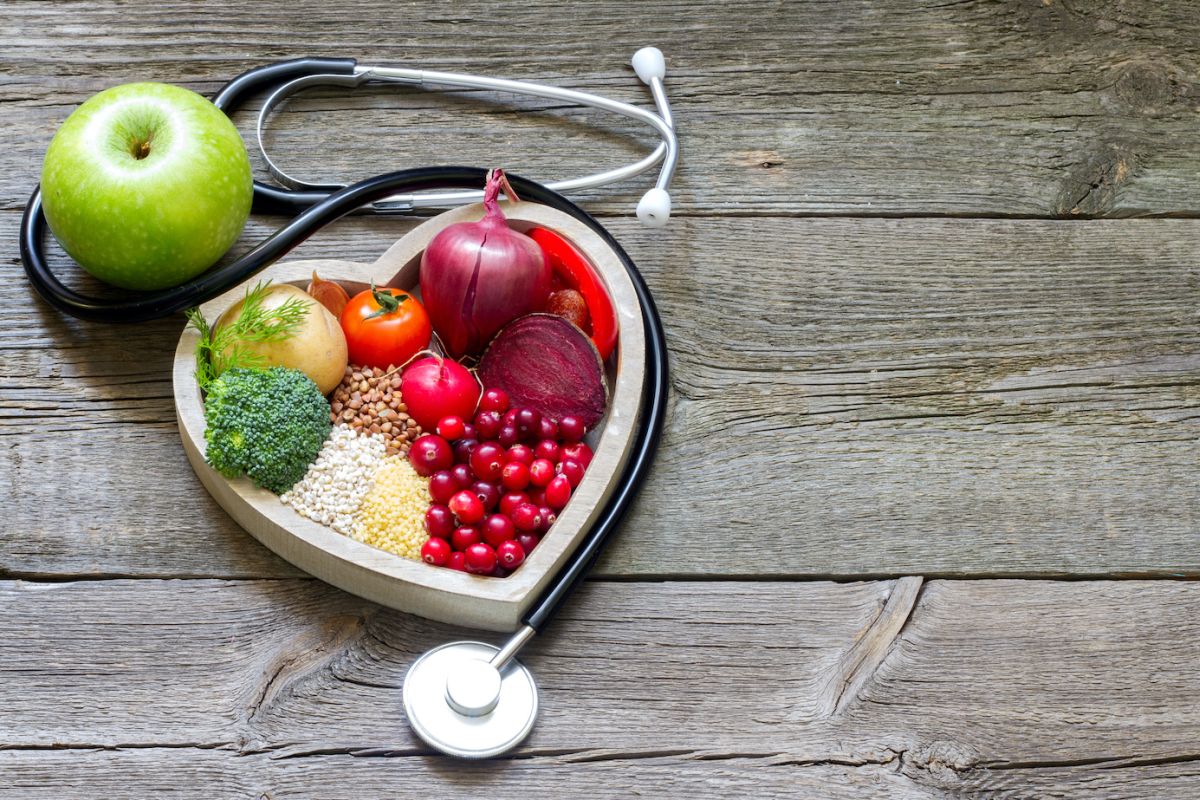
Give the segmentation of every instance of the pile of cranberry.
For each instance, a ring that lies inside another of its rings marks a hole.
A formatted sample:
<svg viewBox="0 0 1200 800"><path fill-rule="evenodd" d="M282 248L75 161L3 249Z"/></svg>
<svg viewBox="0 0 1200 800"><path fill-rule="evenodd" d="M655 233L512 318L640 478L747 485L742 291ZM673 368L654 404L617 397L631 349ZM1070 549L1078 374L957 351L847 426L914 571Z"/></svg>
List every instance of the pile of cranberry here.
<svg viewBox="0 0 1200 800"><path fill-rule="evenodd" d="M510 408L510 399L502 389L485 389L476 414L471 423L453 415L439 420L436 434L423 435L410 445L409 460L420 475L428 477L432 503L426 512L425 525L430 537L420 551L424 562L481 575L505 577L521 565L556 519L557 513L566 505L592 459L592 451L582 440L586 431L580 419L568 415L557 421L528 408Z"/></svg>

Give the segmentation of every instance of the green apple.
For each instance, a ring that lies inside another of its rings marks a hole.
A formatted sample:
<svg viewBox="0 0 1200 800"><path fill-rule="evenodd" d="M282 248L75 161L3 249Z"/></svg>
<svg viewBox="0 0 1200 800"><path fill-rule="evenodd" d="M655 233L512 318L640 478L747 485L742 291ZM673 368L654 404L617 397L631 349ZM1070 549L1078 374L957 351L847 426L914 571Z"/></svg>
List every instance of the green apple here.
<svg viewBox="0 0 1200 800"><path fill-rule="evenodd" d="M69 255L94 277L123 289L152 290L176 286L201 273L219 259L242 233L252 202L252 174L244 143L231 120L204 97L182 87L150 82L125 84L98 93L75 110L59 129L46 152L41 179L45 216L52 232Z"/></svg>

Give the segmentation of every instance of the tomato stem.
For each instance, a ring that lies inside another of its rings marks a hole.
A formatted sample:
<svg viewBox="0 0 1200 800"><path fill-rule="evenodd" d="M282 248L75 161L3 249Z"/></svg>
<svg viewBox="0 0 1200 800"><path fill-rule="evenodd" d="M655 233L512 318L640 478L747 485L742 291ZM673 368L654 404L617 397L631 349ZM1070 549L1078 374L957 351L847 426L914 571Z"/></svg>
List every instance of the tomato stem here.
<svg viewBox="0 0 1200 800"><path fill-rule="evenodd" d="M371 287L372 296L379 308L378 310L362 319L372 319L394 313L399 310L400 304L408 299L409 295L401 293L393 295L389 292L379 290L372 280Z"/></svg>

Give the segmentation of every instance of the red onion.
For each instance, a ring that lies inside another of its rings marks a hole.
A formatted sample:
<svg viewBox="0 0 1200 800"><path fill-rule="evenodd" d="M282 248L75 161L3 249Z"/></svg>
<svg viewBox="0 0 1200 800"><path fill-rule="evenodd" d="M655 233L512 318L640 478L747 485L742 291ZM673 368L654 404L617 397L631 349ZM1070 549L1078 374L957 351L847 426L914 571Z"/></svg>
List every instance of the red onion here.
<svg viewBox="0 0 1200 800"><path fill-rule="evenodd" d="M502 170L489 172L484 195L485 216L478 222L453 224L439 232L423 253L420 271L420 284L422 299L433 326L449 353L456 357L478 353L503 326L517 317L542 309L550 290L552 272L539 245L527 236L511 229L499 208L497 199L501 186L512 202L518 201Z"/></svg>

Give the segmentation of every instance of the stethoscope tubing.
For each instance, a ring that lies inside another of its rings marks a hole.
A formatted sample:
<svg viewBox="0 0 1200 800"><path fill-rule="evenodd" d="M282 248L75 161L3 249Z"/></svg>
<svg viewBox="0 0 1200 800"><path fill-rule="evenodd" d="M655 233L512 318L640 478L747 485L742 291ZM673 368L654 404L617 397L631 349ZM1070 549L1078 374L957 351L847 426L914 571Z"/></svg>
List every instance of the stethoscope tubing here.
<svg viewBox="0 0 1200 800"><path fill-rule="evenodd" d="M656 131L662 140L656 148L641 160L621 167L584 176L544 183L549 188L558 192L595 188L635 177L665 160L655 185L665 191L670 185L678 157L678 142L673 128L670 108L660 79L651 79L649 85L659 113L590 93L535 83L468 74L394 67L356 66L349 75L339 63L339 71L304 74L276 87L263 103L257 116L255 138L261 155L272 176L281 184L292 189L332 191L341 188L341 184L315 183L294 178L277 166L267 151L264 140L266 120L284 100L300 90L311 86L334 85L351 88L366 83L396 83L424 88L454 88L479 89L551 99L590 107L624 116L647 124ZM370 211L374 213L396 213L423 207L442 207L480 202L482 191L460 191L396 196L376 204Z"/></svg>
<svg viewBox="0 0 1200 800"><path fill-rule="evenodd" d="M243 282L293 249L327 224L365 205L399 191L417 191L445 186L479 186L487 171L477 168L447 166L409 169L372 177L330 194L313 193L320 199L305 207L308 197L289 198L289 205L300 208L299 213L285 225L235 261L208 271L197 278L170 289L113 300L86 296L71 290L58 279L45 260L43 246L46 223L41 204L40 186L35 188L23 215L20 238L20 252L27 276L37 292L55 308L84 320L114 323L137 323L167 316L201 304ZM531 187L532 183L512 176L512 185ZM257 201L259 189L256 181L254 190Z"/></svg>
<svg viewBox="0 0 1200 800"><path fill-rule="evenodd" d="M513 184L523 199L544 203L575 217L588 226L617 254L633 284L641 309L646 339L645 382L632 452L616 488L584 539L567 563L525 616L525 625L537 632L543 628L598 558L609 536L622 522L639 490L655 457L666 415L669 395L669 360L664 328L648 285L632 260L612 235L596 220L569 200L544 187L523 182L521 186Z"/></svg>
<svg viewBox="0 0 1200 800"><path fill-rule="evenodd" d="M320 201L327 193L343 188L345 184L308 182L291 177L274 163L265 146L263 132L267 118L287 97L305 87L328 84L352 87L365 83L396 83L422 87L482 89L558 100L583 105L634 119L652 127L662 140L649 155L632 164L584 176L550 182L544 185L557 192L600 187L640 175L661 161L663 165L654 187L665 194L672 180L679 158L679 144L661 74L638 75L650 89L658 113L596 94L542 84L476 75L396 67L359 65L354 58L305 58L281 61L248 70L227 83L213 99L213 104L230 115L251 96L270 90L257 116L254 137L269 172L283 187L255 181L255 211L261 213L296 213L300 207ZM478 202L483 194L478 190L451 192L434 192L386 197L356 211L365 214L398 214L425 207L444 207ZM654 52L661 66L662 54L653 48L643 48ZM666 210L658 224L665 223ZM639 217L648 222L640 209Z"/></svg>
<svg viewBox="0 0 1200 800"><path fill-rule="evenodd" d="M399 191L418 191L441 187L474 188L486 181L486 169L447 166L403 170L370 178L328 195L300 211L295 218L237 260L173 289L121 300L94 298L76 293L61 283L46 263L42 248L46 228L39 192L36 188L24 213L21 231L21 254L29 280L40 295L55 308L84 320L129 323L161 318L205 302L252 277L331 222L372 201ZM596 233L617 254L633 284L645 327L646 349L645 362L646 378L631 454L615 489L583 541L524 618L528 630L540 631L595 561L607 540L625 516L653 460L664 424L669 390L669 362L663 325L649 288L630 257L608 231L588 213L555 191L516 175L507 176L522 199L542 203L578 219ZM305 201L295 198L289 202L298 205Z"/></svg>
<svg viewBox="0 0 1200 800"><path fill-rule="evenodd" d="M40 189L36 186L24 211L19 239L22 262L32 285L41 297L57 309L85 320L112 322L140 322L171 314L206 301L248 278L295 247L320 227L348 213L403 213L419 206L471 200L479 184L456 167L433 167L396 171L347 186L305 185L301 188L282 187L254 180L252 212L263 214L284 214L294 219L241 258L177 287L160 292L114 300L85 296L63 285L46 263L43 246L46 224ZM252 95L275 86L263 112L289 87L308 80L387 80L425 84L499 89L547 97L571 99L650 123L664 138L652 155L631 166L557 184L561 187L587 185L596 178L625 173L657 160L661 150L667 158L655 188L639 202L638 215L649 224L662 225L669 214L670 201L664 187L669 183L679 151L661 79L662 55L653 48L643 48L654 53L660 72L648 76L639 68L639 75L650 86L660 114L591 94L530 83L462 74L383 67L361 67L351 58L302 58L282 61L251 69L228 82L215 96L212 103L229 115ZM539 187L531 193L570 205L579 214L587 215L551 188ZM470 187L472 191L429 194L436 189ZM397 196L406 191L428 194ZM260 146L262 116L259 120Z"/></svg>

